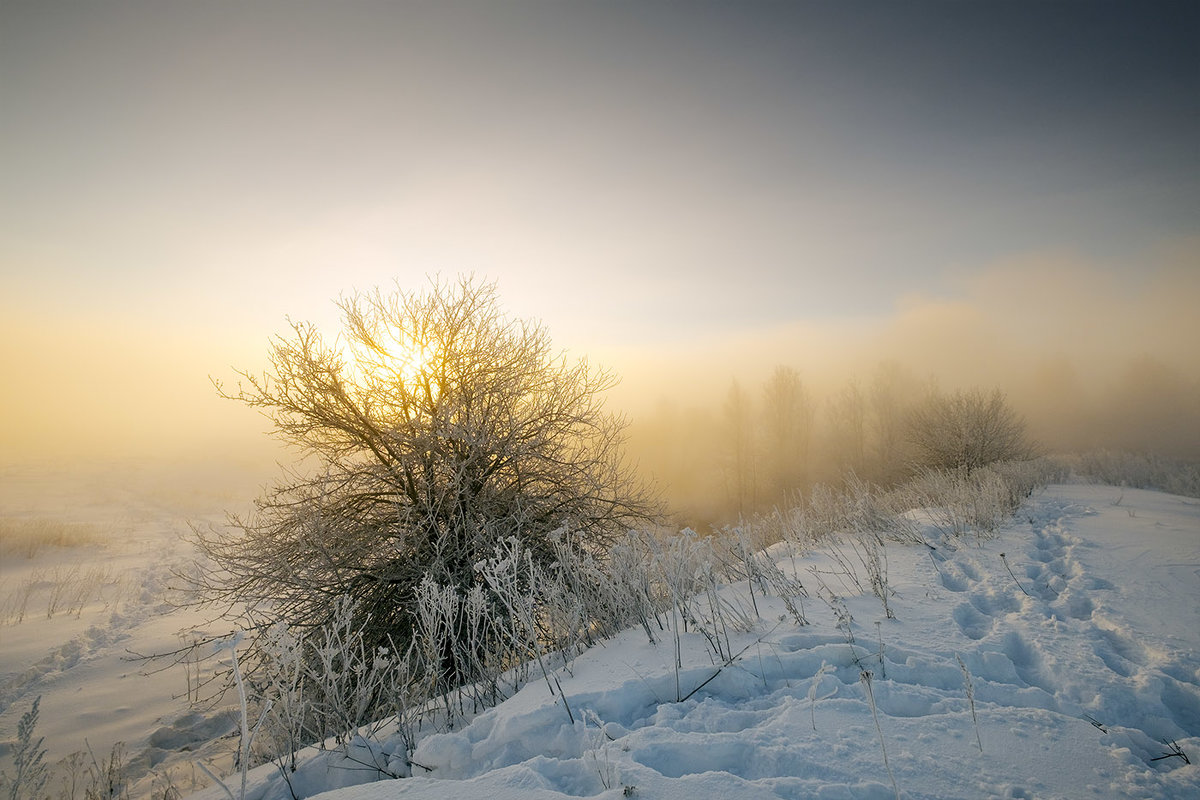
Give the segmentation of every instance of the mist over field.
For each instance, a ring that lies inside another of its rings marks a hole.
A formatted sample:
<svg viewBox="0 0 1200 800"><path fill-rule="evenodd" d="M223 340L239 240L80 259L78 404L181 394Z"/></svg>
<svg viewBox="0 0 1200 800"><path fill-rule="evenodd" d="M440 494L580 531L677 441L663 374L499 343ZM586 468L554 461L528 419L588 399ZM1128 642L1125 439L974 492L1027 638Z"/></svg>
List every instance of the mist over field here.
<svg viewBox="0 0 1200 800"><path fill-rule="evenodd" d="M609 407L630 419L629 454L685 519L705 525L735 518L727 497L728 397L735 383L755 417L763 412L763 386L778 366L796 370L811 415L805 484L839 481L847 470L880 479L870 463L879 431L872 396L886 389L899 416L932 390L1001 389L1028 424L1029 434L1047 454L1109 450L1151 454L1192 463L1200 461L1200 374L1192 344L1200 339L1200 318L1191 312L1200 296L1200 257L1190 246L1148 254L1137 278L1117 276L1068 255L1031 256L956 280L954 295L904 295L887 315L807 321L629 345L597 346L593 352L568 342L561 347L569 358L583 357L616 373L621 382L606 395ZM268 336L284 332L282 319L260 343L236 342L217 355L210 344L167 332L89 330L77 321L56 329L7 320L10 372L39 386L35 394L16 381L5 384L4 457L9 464L52 463L62 468L105 469L114 461L193 465L195 475L209 474L222 489L222 473L258 476L239 484L247 499L284 464L297 456L271 439L262 416L219 398L209 379L237 381L236 369L257 370L263 364ZM862 404L863 454L852 460L839 436L837 403L849 392ZM784 498L767 492L754 510L767 509ZM337 333L337 317L328 317L325 331ZM315 309L328 316L332 298ZM242 357L226 366L216 359Z"/></svg>
<svg viewBox="0 0 1200 800"><path fill-rule="evenodd" d="M952 294L905 294L889 313L808 321L640 342L635 346L605 345L606 331L595 332L601 344L591 349L570 340L561 344L568 357L585 357L616 372L622 381L609 395L611 404L643 427L664 407L717 414L733 380L753 395L777 365L797 369L818 410L851 381L867 389L881 370L894 369L914 386L1003 388L1029 422L1034 436L1050 449L1119 448L1194 459L1200 456L1197 395L1200 370L1193 355L1200 322L1192 310L1200 292L1200 245L1190 243L1173 251L1147 254L1135 277L1123 278L1066 255L1032 256L957 280ZM260 369L269 337L285 331L285 320L260 320L261 341L199 340L175 329L101 328L76 319L54 328L18 314L6 319L5 356L15 381L4 384L4 404L13 411L1 421L8 458L150 456L161 459L262 456L265 426L261 419L218 398L209 378L236 380L235 369ZM331 297L307 310L332 334L339 326ZM550 314L538 315L559 342ZM501 279L498 287L507 306L511 303ZM40 388L29 393L22 381Z"/></svg>
<svg viewBox="0 0 1200 800"><path fill-rule="evenodd" d="M986 272L965 283L958 297L905 297L892 315L848 321L805 322L723 340L714 338L675 346L653 366L636 360L645 350L616 351L612 360L633 363L614 395L633 415L633 448L645 466L671 484L692 487L690 498L707 497L709 511L720 516L711 499L722 492L721 463L729 448L729 396L735 382L756 415L764 413L764 385L779 366L795 369L803 386L811 418L811 449L805 458L810 480L838 481L849 468L868 478L881 477L869 462L877 456L881 401L900 417L930 391L1001 388L1027 423L1031 435L1046 453L1122 450L1195 462L1200 458L1200 378L1191 344L1200 334L1200 322L1187 308L1200 294L1200 263L1192 253L1174 252L1156 267L1147 265L1144 285L1124 283L1066 257L1033 257ZM862 405L865 454L853 458L838 435L838 405L849 393ZM782 499L763 497L765 508ZM698 475L697 464L707 465L708 473ZM686 505L689 489L676 496Z"/></svg>

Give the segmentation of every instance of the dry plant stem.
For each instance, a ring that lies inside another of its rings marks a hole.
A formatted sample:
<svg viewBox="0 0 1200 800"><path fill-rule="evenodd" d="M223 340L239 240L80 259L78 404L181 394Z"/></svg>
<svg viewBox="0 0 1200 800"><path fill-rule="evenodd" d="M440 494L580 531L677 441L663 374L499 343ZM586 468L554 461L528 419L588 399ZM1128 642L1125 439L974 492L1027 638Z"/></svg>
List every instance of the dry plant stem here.
<svg viewBox="0 0 1200 800"><path fill-rule="evenodd" d="M218 785L225 793L230 800L236 800L233 794L226 784L206 766L203 762L197 761L196 764L214 784Z"/></svg>
<svg viewBox="0 0 1200 800"><path fill-rule="evenodd" d="M18 734L14 749L14 767L15 773L10 780L7 774L0 774L9 784L10 788L9 796L10 800L18 800L27 794L34 797L40 792L48 777L47 769L43 762L46 752L42 747L43 737L33 739L39 715L41 694L34 701L30 710L23 714L18 723Z"/></svg>
<svg viewBox="0 0 1200 800"><path fill-rule="evenodd" d="M817 701L827 699L835 695L837 691L836 687L828 694L818 697L817 692L821 681L823 677L833 671L833 667L823 660L821 665L817 672L813 677L808 694L808 698L810 701L810 714L813 731L816 732L815 717L815 705Z"/></svg>
<svg viewBox="0 0 1200 800"><path fill-rule="evenodd" d="M720 666L718 668L714 674L693 689L678 701L683 702L689 699L713 680L719 676L724 669L732 664L754 645L759 644L777 628L778 624L769 631L755 641L748 644L737 653L733 655Z"/></svg>
<svg viewBox="0 0 1200 800"><path fill-rule="evenodd" d="M585 710L584 715L585 728L589 722L596 726L597 733L590 754L601 782L606 791L611 789L616 782L618 772L609 757L608 744L614 739L605 732L603 721L592 710ZM601 762L597 752L603 755L603 764Z"/></svg>
<svg viewBox="0 0 1200 800"><path fill-rule="evenodd" d="M881 621L876 621L875 624L877 628L879 648L878 653L878 660L880 665L881 675L886 681L886 670L884 658L884 646L882 640L881 625Z"/></svg>
<svg viewBox="0 0 1200 800"><path fill-rule="evenodd" d="M852 626L853 618L843 599L832 592L822 581L819 587L825 591L818 591L818 596L825 601L834 615L836 626L844 635L848 644L854 645L855 641Z"/></svg>
<svg viewBox="0 0 1200 800"><path fill-rule="evenodd" d="M964 684L977 739L977 743L981 753L984 751L982 745L974 700L973 682L971 678L970 674L961 657L956 654L956 659L962 672L964 679Z"/></svg>
<svg viewBox="0 0 1200 800"><path fill-rule="evenodd" d="M241 740L239 750L239 761L241 784L239 800L244 800L246 788L251 734L248 725L248 716L247 697L237 654L237 640L231 644L230 650L233 667L233 673L239 699L240 723Z"/></svg>
<svg viewBox="0 0 1200 800"><path fill-rule="evenodd" d="M557 676L553 676L554 684L558 688L558 693L562 700L570 721L573 726L575 723L575 719L566 696L562 689Z"/></svg>
<svg viewBox="0 0 1200 800"><path fill-rule="evenodd" d="M1026 596L1032 596L1024 588L1016 577L1007 561L1005 553L1001 552L999 555L1006 568L1016 584Z"/></svg>
<svg viewBox="0 0 1200 800"><path fill-rule="evenodd" d="M116 800L121 797L128 798L126 783L126 765L124 761L123 743L119 742L114 745L107 760L103 762L97 759L86 737L84 741L92 764L89 770L90 787L85 790L85 797L89 800Z"/></svg>
<svg viewBox="0 0 1200 800"><path fill-rule="evenodd" d="M1150 759L1151 763L1169 758L1176 757L1181 758L1186 765L1190 765L1191 762L1187 755L1182 751L1175 740L1162 740L1170 750L1163 755L1155 758Z"/></svg>
<svg viewBox="0 0 1200 800"><path fill-rule="evenodd" d="M889 763L881 727L873 694L872 683L872 673L864 669L860 674L860 680L864 685L877 731L886 770L891 781L896 798L900 800L900 794Z"/></svg>

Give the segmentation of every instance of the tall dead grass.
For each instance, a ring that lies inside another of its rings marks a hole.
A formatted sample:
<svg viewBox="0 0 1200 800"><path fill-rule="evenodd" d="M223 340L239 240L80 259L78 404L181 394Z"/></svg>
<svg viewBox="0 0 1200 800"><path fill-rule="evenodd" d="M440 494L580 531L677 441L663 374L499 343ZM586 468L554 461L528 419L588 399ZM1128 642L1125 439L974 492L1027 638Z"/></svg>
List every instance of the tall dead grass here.
<svg viewBox="0 0 1200 800"><path fill-rule="evenodd" d="M43 611L46 619L62 616L80 617L86 607L99 603L105 610L116 607L133 589L127 576L116 572L108 565L83 566L74 564L34 570L12 585L0 598L0 625L20 624L28 618L40 617Z"/></svg>
<svg viewBox="0 0 1200 800"><path fill-rule="evenodd" d="M70 523L46 518L0 518L0 558L19 557L31 559L47 548L75 548L99 544L105 541L102 532L97 526L85 523Z"/></svg>

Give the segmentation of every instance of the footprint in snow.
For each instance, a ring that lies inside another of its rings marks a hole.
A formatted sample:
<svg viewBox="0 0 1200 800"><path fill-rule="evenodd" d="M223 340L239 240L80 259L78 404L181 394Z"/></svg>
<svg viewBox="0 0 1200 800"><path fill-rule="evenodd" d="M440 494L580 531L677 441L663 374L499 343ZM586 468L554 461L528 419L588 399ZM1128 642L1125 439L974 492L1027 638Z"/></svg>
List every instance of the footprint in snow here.
<svg viewBox="0 0 1200 800"><path fill-rule="evenodd" d="M972 594L969 599L971 604L981 613L989 616L993 616L1020 612L1021 604L1019 600L1011 594L990 592L977 592Z"/></svg>
<svg viewBox="0 0 1200 800"><path fill-rule="evenodd" d="M1003 651L1012 663L1020 679L1030 686L1042 689L1051 695L1055 694L1055 689L1043 676L1042 672L1043 660L1040 652L1018 632L1014 631L1006 634L1003 638L1002 643Z"/></svg>
<svg viewBox="0 0 1200 800"><path fill-rule="evenodd" d="M987 636L992 630L995 623L992 618L981 613L971 603L961 603L953 610L952 615L962 634L973 640L980 640Z"/></svg>
<svg viewBox="0 0 1200 800"><path fill-rule="evenodd" d="M981 575L975 562L969 561L962 561L959 566L963 574L970 579L976 581L981 580Z"/></svg>
<svg viewBox="0 0 1200 800"><path fill-rule="evenodd" d="M1075 619L1084 620L1090 619L1093 613L1095 608L1094 604L1090 598L1083 594L1078 594L1069 590L1060 597L1065 601L1067 615Z"/></svg>
<svg viewBox="0 0 1200 800"><path fill-rule="evenodd" d="M956 567L948 564L940 571L940 579L942 584L947 590L955 592L962 592L967 590L968 586L966 579Z"/></svg>

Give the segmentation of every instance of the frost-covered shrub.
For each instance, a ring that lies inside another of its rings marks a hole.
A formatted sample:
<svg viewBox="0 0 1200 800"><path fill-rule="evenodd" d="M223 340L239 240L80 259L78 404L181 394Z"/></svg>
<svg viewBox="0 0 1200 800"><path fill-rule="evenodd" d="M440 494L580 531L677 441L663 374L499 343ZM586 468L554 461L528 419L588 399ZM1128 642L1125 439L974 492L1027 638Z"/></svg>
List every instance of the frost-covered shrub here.
<svg viewBox="0 0 1200 800"><path fill-rule="evenodd" d="M1152 454L1143 454L1120 451L1099 450L1078 455L1061 457L1060 462L1075 475L1086 481L1133 488L1153 489L1190 497L1200 497L1200 464L1165 458Z"/></svg>
<svg viewBox="0 0 1200 800"><path fill-rule="evenodd" d="M779 542L786 542L805 550L805 533L804 502L803 497L795 496L793 505L774 508L769 512L757 515L747 522L743 522L740 527L749 528L753 533L754 539L764 548Z"/></svg>
<svg viewBox="0 0 1200 800"><path fill-rule="evenodd" d="M845 494L830 486L823 484L817 484L812 489L807 503L802 512L802 530L804 538L809 542L816 543L848 527L850 515Z"/></svg>
<svg viewBox="0 0 1200 800"><path fill-rule="evenodd" d="M316 724L317 741L333 738L340 743L377 719L377 713L382 705L386 673L391 669L393 653L385 646L373 646L366 641L363 628L358 626L359 615L356 600L343 596L334 603L334 615L311 640L307 677L314 694L313 705Z"/></svg>
<svg viewBox="0 0 1200 800"><path fill-rule="evenodd" d="M973 471L998 462L1031 458L1034 449L1026 436L1024 421L1010 408L1004 395L998 388L988 393L978 389L946 395L934 393L910 412L907 427L907 437L914 450L915 466L920 469Z"/></svg>
<svg viewBox="0 0 1200 800"><path fill-rule="evenodd" d="M28 712L23 714L18 723L17 737L13 749L13 774L0 773L0 784L9 800L19 800L26 797L36 797L48 780L47 766L43 763L46 751L42 748L43 738L34 736L38 719L41 696L37 696Z"/></svg>
<svg viewBox="0 0 1200 800"><path fill-rule="evenodd" d="M964 470L925 470L900 490L911 507L924 510L935 528L945 537L962 537L972 532L981 537L991 536L1000 524L1010 517L1033 487L1029 473L1018 469L1012 469L1013 482L1008 481L1002 471L989 467L984 467L968 472Z"/></svg>
<svg viewBox="0 0 1200 800"><path fill-rule="evenodd" d="M285 623L280 622L270 627L260 639L261 666L254 684L257 703L267 709L263 728L259 738L260 751L269 759L274 760L285 775L295 772L297 766L295 756L297 750L310 741L309 733L311 697L305 695L308 687L304 640L296 635Z"/></svg>
<svg viewBox="0 0 1200 800"><path fill-rule="evenodd" d="M820 546L832 536L849 532L868 532L899 541L915 541L919 539L914 525L904 512L908 510L904 496L849 474L841 488L820 484L814 485L807 499L799 498L796 506L785 510L777 509L768 514L758 516L738 526L751 540L757 551L780 541L786 541L802 550L808 550Z"/></svg>
<svg viewBox="0 0 1200 800"><path fill-rule="evenodd" d="M844 495L847 506L847 529L853 532L905 542L919 541L920 538L912 521L905 513L908 509L896 493L850 475L847 480Z"/></svg>
<svg viewBox="0 0 1200 800"><path fill-rule="evenodd" d="M1044 457L1035 459L999 462L989 467L1000 476L1008 487L1011 497L1010 505L1013 511L1036 490L1049 484L1062 482L1067 476L1066 470L1056 461Z"/></svg>
<svg viewBox="0 0 1200 800"><path fill-rule="evenodd" d="M228 526L195 528L195 543L213 568L181 574L199 604L248 610L247 646L253 656L258 632L279 619L300 630L315 630L346 609L334 606L340 597L354 598L354 627L365 651L408 646L418 625L415 600L427 578L463 597L479 580L474 565L491 556L494 544L516 537L539 569L550 569L561 547L551 540L567 520L577 549L599 554L631 528L657 520L661 507L623 456L625 420L604 410L603 394L616 380L609 372L557 356L547 331L537 321L513 319L503 312L493 285L464 278L449 283L435 278L425 292L369 292L342 299L341 333L327 339L312 324L298 323L269 345L269 367L263 374L242 373L238 389L218 392L268 416L275 436L305 457L256 502L254 514L230 518ZM439 678L461 686L472 676L454 673L467 632L460 629L436 670ZM480 645L489 651L501 643L485 641ZM498 605L492 611L502 617L510 612ZM464 625L459 613L447 618Z"/></svg>
<svg viewBox="0 0 1200 800"><path fill-rule="evenodd" d="M1059 478L1061 470L1046 458L1022 461L1000 462L968 472L964 469L952 470L923 470L907 483L889 493L888 503L893 510L912 509L921 510L937 530L947 537L960 537L972 532L980 536L990 536L1039 487Z"/></svg>
<svg viewBox="0 0 1200 800"><path fill-rule="evenodd" d="M651 551L649 535L632 532L611 549L608 555L609 573L609 595L613 610L613 624L623 619L628 624L636 623L642 626L651 642L656 642L655 630L662 631L663 627L656 616L664 604L661 584L656 581L654 573L654 561L647 556Z"/></svg>

